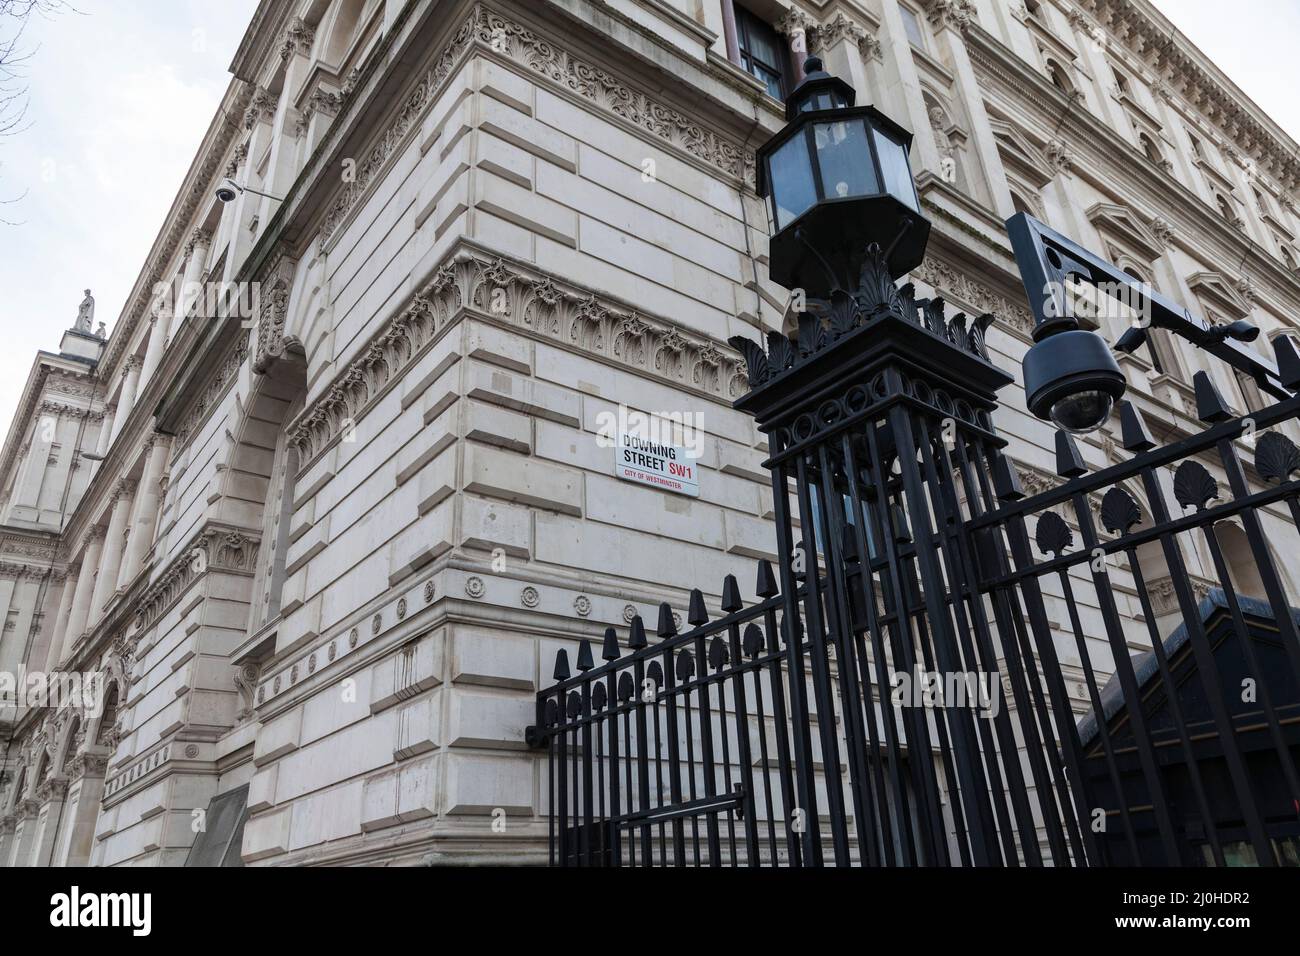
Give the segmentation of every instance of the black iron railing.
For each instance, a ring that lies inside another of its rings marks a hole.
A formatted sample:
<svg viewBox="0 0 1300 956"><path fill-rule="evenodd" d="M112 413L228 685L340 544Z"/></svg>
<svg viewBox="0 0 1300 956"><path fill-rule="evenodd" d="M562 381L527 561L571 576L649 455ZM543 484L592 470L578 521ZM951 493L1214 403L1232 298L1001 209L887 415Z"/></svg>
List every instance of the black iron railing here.
<svg viewBox="0 0 1300 956"><path fill-rule="evenodd" d="M1135 407L1122 405L1122 462L1089 475L1073 438L1057 432L1057 485L1027 499L992 422L998 391L1012 380L991 364L982 339L990 318L947 317L941 300L915 300L910 286L896 289L878 255L865 266L860 288L803 317L798 343L773 335L766 352L744 342L752 391L737 403L769 438L777 565L760 564L756 604L744 608L734 577L723 583L720 618L708 621L701 592L692 594L685 634L665 603L653 647L635 619L624 652L617 634L607 631L600 668L584 641L573 675L561 651L553 686L540 692L532 743L547 748L552 863L563 865L1062 865L1300 863L1300 654L1290 556L1300 554L1300 452L1284 432L1295 432L1300 398L1235 420L1205 373L1194 380L1203 433L1158 449Z"/></svg>

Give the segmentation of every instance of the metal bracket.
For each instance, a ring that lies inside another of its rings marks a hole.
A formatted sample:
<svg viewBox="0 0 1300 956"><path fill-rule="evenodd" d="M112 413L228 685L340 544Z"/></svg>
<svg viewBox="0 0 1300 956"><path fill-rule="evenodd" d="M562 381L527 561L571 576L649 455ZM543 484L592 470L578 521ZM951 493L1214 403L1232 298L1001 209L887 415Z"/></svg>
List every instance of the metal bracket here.
<svg viewBox="0 0 1300 956"><path fill-rule="evenodd" d="M1069 278L1105 293L1150 317L1150 327L1165 329L1184 338L1237 369L1250 375L1261 389L1280 399L1292 398L1292 392L1283 384L1276 364L1247 344L1259 335L1259 329L1247 321L1211 324L1027 214L1019 212L1005 222L1035 322L1034 341L1064 330L1079 327L1065 295L1065 283ZM1146 334L1145 327L1133 327L1112 348L1129 353L1142 344Z"/></svg>

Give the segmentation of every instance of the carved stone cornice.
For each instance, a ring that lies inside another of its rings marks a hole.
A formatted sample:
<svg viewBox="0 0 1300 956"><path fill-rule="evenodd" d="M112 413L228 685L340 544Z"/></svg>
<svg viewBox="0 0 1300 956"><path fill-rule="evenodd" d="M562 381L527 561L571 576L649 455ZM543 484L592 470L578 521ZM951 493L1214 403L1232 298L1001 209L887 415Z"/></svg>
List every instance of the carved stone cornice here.
<svg viewBox="0 0 1300 956"><path fill-rule="evenodd" d="M200 578L211 571L252 575L255 570L261 537L243 529L209 524L194 535L158 579L139 598L136 627L138 632L145 630L157 621Z"/></svg>
<svg viewBox="0 0 1300 956"><path fill-rule="evenodd" d="M504 15L478 5L454 33L431 67L404 97L400 109L357 163L354 179L346 183L329 206L321 226L319 241L322 249L388 165L439 94L458 62L477 44L570 91L633 126L711 166L737 181L754 182L754 153L651 95L628 86L622 79Z"/></svg>
<svg viewBox="0 0 1300 956"><path fill-rule="evenodd" d="M99 367L105 370L112 369L127 346L142 316L146 314L159 283L170 280L168 267L175 255L182 250L185 238L192 229L196 212L210 201L212 182L238 128L235 120L246 105L251 91L247 84L237 83L219 110L204 147L187 177L177 202L172 208L154 246L155 251L138 279L126 306L114 329L113 334Z"/></svg>
<svg viewBox="0 0 1300 956"><path fill-rule="evenodd" d="M927 256L919 267L911 273L912 277L931 286L947 301L969 307L977 314L990 313L998 317L998 325L1004 325L1024 336L1028 336L1033 332L1034 320L1028 309L1011 301L989 288L971 279L966 273L932 256Z"/></svg>
<svg viewBox="0 0 1300 956"><path fill-rule="evenodd" d="M1149 5L1129 0L1077 0L1081 8L1095 18L1114 42L1142 62L1157 78L1215 126L1229 142L1252 157L1288 190L1300 186L1300 151L1284 132L1236 89L1226 77L1162 18L1152 18Z"/></svg>
<svg viewBox="0 0 1300 956"><path fill-rule="evenodd" d="M189 436L204 419L217 401L228 389L248 354L249 342L249 331L244 331L238 334L228 349L223 359L219 362L185 414L182 424L176 432L175 449L183 447Z"/></svg>
<svg viewBox="0 0 1300 956"><path fill-rule="evenodd" d="M298 449L300 467L304 469L338 437L346 421L358 421L374 401L413 364L463 310L503 322L530 334L714 397L729 402L746 391L743 364L709 340L684 332L670 320L646 316L624 303L598 295L524 265L464 249L445 260L430 282L416 293L404 311L375 334L366 350L339 374L319 398L305 409L290 426L290 437Z"/></svg>

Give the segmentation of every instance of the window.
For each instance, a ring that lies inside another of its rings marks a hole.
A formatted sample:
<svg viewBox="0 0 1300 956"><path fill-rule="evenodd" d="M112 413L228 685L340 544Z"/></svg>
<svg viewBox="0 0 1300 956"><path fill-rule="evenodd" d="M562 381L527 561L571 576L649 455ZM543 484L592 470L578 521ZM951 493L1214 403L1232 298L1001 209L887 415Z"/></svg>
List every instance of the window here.
<svg viewBox="0 0 1300 956"><path fill-rule="evenodd" d="M1261 393L1252 376L1238 369L1232 369L1238 389L1241 394L1246 412L1256 412L1261 410L1266 406Z"/></svg>
<svg viewBox="0 0 1300 956"><path fill-rule="evenodd" d="M1032 206L1020 196L1013 192L1011 196L1013 208L1017 213L1024 213L1032 217L1037 218L1037 214Z"/></svg>
<svg viewBox="0 0 1300 956"><path fill-rule="evenodd" d="M1154 371L1160 375L1166 374L1166 369L1154 340L1155 332L1154 328L1148 328L1144 345L1148 359ZM1124 273L1139 282L1144 286L1149 286L1144 277L1133 268L1124 268Z"/></svg>
<svg viewBox="0 0 1300 956"><path fill-rule="evenodd" d="M1049 59L1046 65L1048 75L1052 83L1062 92L1070 96L1074 91L1074 87L1066 70L1055 60Z"/></svg>
<svg viewBox="0 0 1300 956"><path fill-rule="evenodd" d="M1238 220L1233 210L1229 201L1221 194L1216 193L1215 197L1217 206L1222 217L1228 222L1235 225Z"/></svg>
<svg viewBox="0 0 1300 956"><path fill-rule="evenodd" d="M1152 139L1145 133L1139 133L1139 143L1147 159L1154 163L1159 164L1163 164L1163 158L1158 148Z"/></svg>
<svg viewBox="0 0 1300 956"><path fill-rule="evenodd" d="M924 34L917 14L907 6L899 4L899 9L905 32L910 43L920 49L925 50Z"/></svg>
<svg viewBox="0 0 1300 956"><path fill-rule="evenodd" d="M1188 130L1187 134L1193 150L1194 154L1198 160L1204 161L1205 157L1203 147L1198 137L1197 137Z"/></svg>
<svg viewBox="0 0 1300 956"><path fill-rule="evenodd" d="M1288 246L1284 244L1280 238L1278 240L1282 259L1288 268L1292 270L1296 269L1296 263L1294 255Z"/></svg>
<svg viewBox="0 0 1300 956"><path fill-rule="evenodd" d="M743 7L736 5L737 38L742 67L765 84L769 95L779 100L784 99L786 94L786 53L780 37L771 26Z"/></svg>
<svg viewBox="0 0 1300 956"><path fill-rule="evenodd" d="M1129 86L1128 81L1124 74L1117 69L1112 68L1112 73L1114 77L1117 91L1121 95L1127 95L1129 92Z"/></svg>

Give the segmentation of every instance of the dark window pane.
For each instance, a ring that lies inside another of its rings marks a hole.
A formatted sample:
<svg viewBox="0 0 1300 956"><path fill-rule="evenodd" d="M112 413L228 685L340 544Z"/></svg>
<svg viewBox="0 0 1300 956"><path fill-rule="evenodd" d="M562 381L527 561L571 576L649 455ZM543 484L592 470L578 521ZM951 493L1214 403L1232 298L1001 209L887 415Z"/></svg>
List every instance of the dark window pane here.
<svg viewBox="0 0 1300 956"><path fill-rule="evenodd" d="M772 27L742 7L736 6L738 41L742 67L765 84L770 95L778 99L783 99L785 94L784 71L785 58L781 39Z"/></svg>

